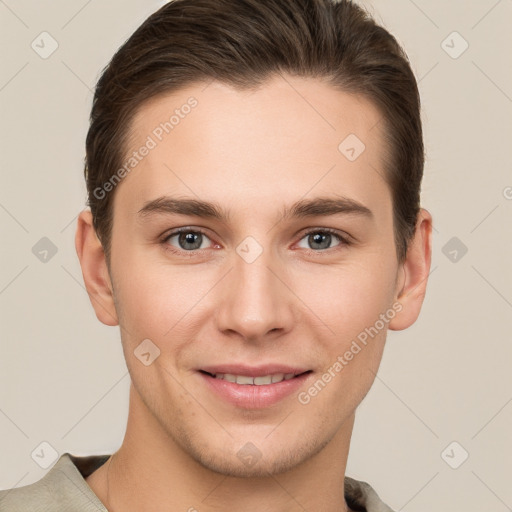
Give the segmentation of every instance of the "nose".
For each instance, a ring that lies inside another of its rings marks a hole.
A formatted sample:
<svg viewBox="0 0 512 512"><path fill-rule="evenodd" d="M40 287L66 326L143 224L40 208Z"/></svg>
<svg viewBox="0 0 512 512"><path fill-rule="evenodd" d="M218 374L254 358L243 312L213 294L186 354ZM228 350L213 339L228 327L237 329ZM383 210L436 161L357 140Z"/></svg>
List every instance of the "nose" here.
<svg viewBox="0 0 512 512"><path fill-rule="evenodd" d="M232 268L222 283L216 317L218 329L224 333L233 337L237 336L248 342L255 343L261 343L270 338L274 339L290 331L297 320L297 304L286 275L285 269L270 257L268 252L264 251L255 261L249 262L237 254L234 255Z"/></svg>

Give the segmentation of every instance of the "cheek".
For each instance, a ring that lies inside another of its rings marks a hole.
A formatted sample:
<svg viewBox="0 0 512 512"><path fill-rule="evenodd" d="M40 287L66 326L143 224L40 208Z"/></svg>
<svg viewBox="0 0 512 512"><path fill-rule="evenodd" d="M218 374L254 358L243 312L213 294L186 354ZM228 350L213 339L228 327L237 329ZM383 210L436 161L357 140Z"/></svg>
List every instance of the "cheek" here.
<svg viewBox="0 0 512 512"><path fill-rule="evenodd" d="M349 338L355 337L366 328L374 325L381 314L391 307L394 291L394 281L396 270L391 260L387 265L375 254L335 267L319 267L306 274L296 275L295 280L296 284L295 291L299 297L303 298L310 315L314 315L322 321L322 325L330 327L325 330L328 337L332 336L341 343Z"/></svg>
<svg viewBox="0 0 512 512"><path fill-rule="evenodd" d="M143 339L150 339L163 351L169 352L171 346L174 353L179 352L181 348L191 336L190 331L196 329L195 319L201 316L207 303L204 299L214 283L212 275L208 276L199 272L196 267L178 266L172 267L161 262L152 262L150 258L135 254L131 256L126 256L117 268L118 269L115 289L119 320L126 333L125 341L133 350Z"/></svg>
<svg viewBox="0 0 512 512"><path fill-rule="evenodd" d="M388 324L396 313L392 306L396 268L393 257L386 258L376 253L340 269L325 280L324 294L319 294L317 288L313 299L315 311L334 332L321 339L324 366L318 377L328 382L326 392L322 391L316 405L320 408L324 407L337 412L340 418L359 403L371 387L380 363L384 347ZM316 389L323 389L323 384L319 383L311 392L320 394Z"/></svg>
<svg viewBox="0 0 512 512"><path fill-rule="evenodd" d="M352 269L347 269L335 279L328 280L329 285L324 288L325 295L317 294L312 298L311 307L329 328L324 330L325 336L317 337L318 344L316 350L322 364L317 371L317 380L300 395L301 403L310 402L315 414L333 428L348 417L367 394L373 382L379 366L384 348L388 324L382 317L388 311L394 312L391 307L393 287L389 281L370 273L359 273Z"/></svg>

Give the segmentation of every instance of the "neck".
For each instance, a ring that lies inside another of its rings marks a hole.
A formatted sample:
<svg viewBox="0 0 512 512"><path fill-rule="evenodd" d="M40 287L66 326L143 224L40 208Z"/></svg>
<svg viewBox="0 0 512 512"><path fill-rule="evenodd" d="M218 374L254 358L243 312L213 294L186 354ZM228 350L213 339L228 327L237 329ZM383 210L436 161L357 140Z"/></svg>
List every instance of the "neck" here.
<svg viewBox="0 0 512 512"><path fill-rule="evenodd" d="M289 472L254 478L239 478L216 473L196 462L171 439L143 403L132 384L130 390L130 407L126 433L122 445L112 458L97 471L87 478L87 482L111 512L132 512L143 510L150 512L165 510L181 510L191 512L207 512L221 510L243 510L249 512L265 510L273 512L291 512L307 510L320 510L328 512L345 512L349 510L344 501L344 477L354 417L350 418L321 451Z"/></svg>

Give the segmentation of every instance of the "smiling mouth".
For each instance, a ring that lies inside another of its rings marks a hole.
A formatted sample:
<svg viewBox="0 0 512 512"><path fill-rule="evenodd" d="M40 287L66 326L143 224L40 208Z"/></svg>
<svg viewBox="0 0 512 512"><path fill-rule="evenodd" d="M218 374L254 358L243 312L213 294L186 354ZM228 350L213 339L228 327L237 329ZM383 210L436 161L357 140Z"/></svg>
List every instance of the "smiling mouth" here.
<svg viewBox="0 0 512 512"><path fill-rule="evenodd" d="M200 372L213 378L241 385L248 385L259 386L275 384L295 378L312 372L310 370L297 374L293 373L277 373L254 377L250 376L225 373L210 373L200 369Z"/></svg>

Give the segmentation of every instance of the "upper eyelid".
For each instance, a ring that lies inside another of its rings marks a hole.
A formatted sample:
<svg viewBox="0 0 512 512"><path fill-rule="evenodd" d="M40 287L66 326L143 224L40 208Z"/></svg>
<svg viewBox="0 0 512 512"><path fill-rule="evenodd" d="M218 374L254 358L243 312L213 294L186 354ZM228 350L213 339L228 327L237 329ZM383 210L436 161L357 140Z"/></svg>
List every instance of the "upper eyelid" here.
<svg viewBox="0 0 512 512"><path fill-rule="evenodd" d="M339 241L341 245L348 245L354 240L351 236L343 232L341 232L332 228L314 228L306 231L302 233L302 235L299 239L299 241L310 234L318 232L322 233L326 233L336 237ZM320 251L313 251L316 252L322 252ZM336 246L331 248L334 249ZM311 251L313 249L308 249Z"/></svg>
<svg viewBox="0 0 512 512"><path fill-rule="evenodd" d="M209 238L211 238L208 233L207 231L202 228L182 227L181 228L177 228L166 233L162 235L162 240L165 241L172 237L180 234L184 232L185 233L192 232L196 233L200 233L208 237Z"/></svg>

